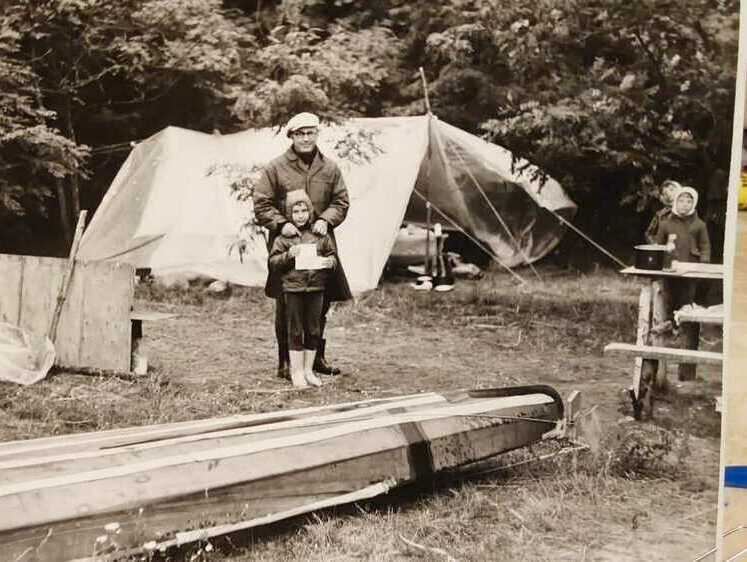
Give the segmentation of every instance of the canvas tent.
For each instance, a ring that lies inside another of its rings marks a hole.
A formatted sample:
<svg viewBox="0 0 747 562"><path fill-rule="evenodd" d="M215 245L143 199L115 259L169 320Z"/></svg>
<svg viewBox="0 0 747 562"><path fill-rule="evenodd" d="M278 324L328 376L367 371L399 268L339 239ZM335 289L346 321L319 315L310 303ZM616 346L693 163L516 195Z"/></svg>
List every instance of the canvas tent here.
<svg viewBox="0 0 747 562"><path fill-rule="evenodd" d="M542 185L525 174L512 173L510 153L431 116L351 119L343 124L322 127L319 143L321 150L338 162L350 192L351 206L346 221L336 230L340 255L354 293L376 288L406 211L417 219L427 198L432 204L434 220L459 228L477 240L507 268L538 260L557 244L565 228L558 218L571 219L576 207L552 178ZM264 164L287 149L291 141L278 129L249 130L231 135L205 134L170 126L135 146L101 203L83 237L78 255L85 260L116 260L165 272L189 271L244 285L263 285L266 275L266 248L262 232L254 226L250 192Z"/></svg>

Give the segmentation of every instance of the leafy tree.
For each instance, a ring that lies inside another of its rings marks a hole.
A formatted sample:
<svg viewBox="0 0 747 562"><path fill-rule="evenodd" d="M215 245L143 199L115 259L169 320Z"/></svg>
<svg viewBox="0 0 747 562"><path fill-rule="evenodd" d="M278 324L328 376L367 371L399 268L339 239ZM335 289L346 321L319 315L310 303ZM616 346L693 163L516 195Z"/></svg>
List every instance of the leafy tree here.
<svg viewBox="0 0 747 562"><path fill-rule="evenodd" d="M393 0L9 0L0 22L0 108L0 167L0 218L26 212L25 219L59 207L63 221L81 205L94 208L133 140L142 139L170 124L208 131L281 124L296 110L314 110L331 119L356 115L415 114L425 112L418 67L425 66L434 114L500 144L557 178L581 206L580 220L600 242L636 236L652 210L656 186L668 176L696 186L703 194L701 207L716 233L722 228L733 107L737 33L737 0L454 0L442 2L408 2Z"/></svg>
<svg viewBox="0 0 747 562"><path fill-rule="evenodd" d="M88 153L86 147L77 145L48 124L55 114L44 106L40 86L41 80L21 54L20 40L22 36L15 26L16 18L12 9L0 14L0 171L0 222L3 226L3 234L0 238L0 251L9 251L18 246L20 241L31 237L27 213L37 211L43 216L55 194L55 187L62 179L78 173Z"/></svg>
<svg viewBox="0 0 747 562"><path fill-rule="evenodd" d="M302 110L313 111L332 118L359 115L380 115L386 92L394 86L402 45L392 32L373 18L369 27L358 28L343 15L355 2L335 2L286 0L273 9L270 16L276 23L269 32L259 34L260 47L247 62L241 89L236 94L235 114L243 126L263 126L281 124L292 114Z"/></svg>
<svg viewBox="0 0 747 562"><path fill-rule="evenodd" d="M77 150L78 159L63 155L59 159L67 162L64 173L58 170L56 175L69 181L57 191L62 224L68 223L67 200L69 196L73 214L77 214L81 197L79 185L95 162L85 159L85 146L129 141L142 138L167 125L176 124L208 129L230 123L230 85L240 77L241 63L254 43L242 30L240 16L223 11L220 0L48 0L13 0L2 21L4 37L13 30L17 63L28 72L30 83L35 85L38 107L49 108L49 112L36 114L48 128L56 127L65 137L69 150ZM22 146L15 146L12 151L16 158L39 158ZM53 178L38 177L39 189L48 194ZM27 200L26 207L43 212L38 202ZM94 194L89 201L95 206L100 195ZM19 127L26 127L21 120L13 120Z"/></svg>
<svg viewBox="0 0 747 562"><path fill-rule="evenodd" d="M725 185L717 185L713 178L723 178L729 162L735 85L738 19L735 1L690 0L682 2L604 0L484 1L469 2L475 9L454 25L427 37L426 54L441 69L437 86L443 93L457 87L452 78L471 72L495 88L494 114L481 125L489 138L541 167L547 173L558 179L588 214L581 219L592 223L595 236L620 237L621 223L611 219L620 214L620 204L628 220L649 205L659 183L669 177L696 186L703 196L705 214L723 216L725 212Z"/></svg>

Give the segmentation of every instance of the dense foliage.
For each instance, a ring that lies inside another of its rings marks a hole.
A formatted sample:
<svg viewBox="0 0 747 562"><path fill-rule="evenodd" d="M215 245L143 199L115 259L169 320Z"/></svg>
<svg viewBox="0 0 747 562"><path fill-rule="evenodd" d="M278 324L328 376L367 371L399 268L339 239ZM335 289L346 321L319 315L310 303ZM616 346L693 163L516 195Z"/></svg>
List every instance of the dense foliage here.
<svg viewBox="0 0 747 562"><path fill-rule="evenodd" d="M129 141L142 139L170 124L208 131L281 124L291 112L309 108L331 119L354 115L418 114L425 110L418 67L425 67L433 111L444 120L485 136L536 164L563 184L580 206L579 222L602 242L633 241L655 206L656 185L669 176L695 186L702 194L701 212L709 219L715 236L723 226L735 86L738 9L737 0L450 0L446 2L406 2L398 0L8 0L0 21L0 220L9 225L0 241L0 250L23 249L21 235L63 240L70 230L70 219L81 205L94 208L126 155Z"/></svg>

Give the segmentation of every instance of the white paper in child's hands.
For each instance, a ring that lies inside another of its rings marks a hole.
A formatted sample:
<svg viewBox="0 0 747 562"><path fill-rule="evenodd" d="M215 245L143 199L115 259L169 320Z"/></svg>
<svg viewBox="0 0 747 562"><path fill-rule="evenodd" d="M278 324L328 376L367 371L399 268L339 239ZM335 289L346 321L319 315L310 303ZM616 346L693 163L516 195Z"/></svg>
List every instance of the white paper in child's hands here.
<svg viewBox="0 0 747 562"><path fill-rule="evenodd" d="M323 269L325 261L324 258L317 255L316 244L300 244L297 246L299 249L299 253L295 259L295 270L312 270Z"/></svg>

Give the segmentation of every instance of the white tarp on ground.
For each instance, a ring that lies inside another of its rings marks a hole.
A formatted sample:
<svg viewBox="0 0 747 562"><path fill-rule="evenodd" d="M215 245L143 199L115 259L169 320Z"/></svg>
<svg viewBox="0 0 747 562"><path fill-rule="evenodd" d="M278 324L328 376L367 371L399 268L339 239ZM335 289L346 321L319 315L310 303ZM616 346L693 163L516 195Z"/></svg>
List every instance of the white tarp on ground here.
<svg viewBox="0 0 747 562"><path fill-rule="evenodd" d="M340 254L353 292L375 289L406 211L416 218L422 209L418 197L411 198L414 188L434 203L434 220L455 223L486 244L505 265L513 266L539 259L557 244L564 229L552 213L571 218L576 208L553 179L543 185L511 172L511 156L509 152L438 120L423 116L355 119L338 126L323 127L319 142L321 150L339 163L350 193L351 205L347 220L336 230ZM250 193L263 165L286 150L290 143L283 131L275 129L250 130L230 135L210 135L169 126L136 146L119 172L80 241L80 260L117 260L165 272L189 271L244 285L262 285L266 277L266 250L263 235L254 227ZM495 213L499 213L517 241L507 236Z"/></svg>

